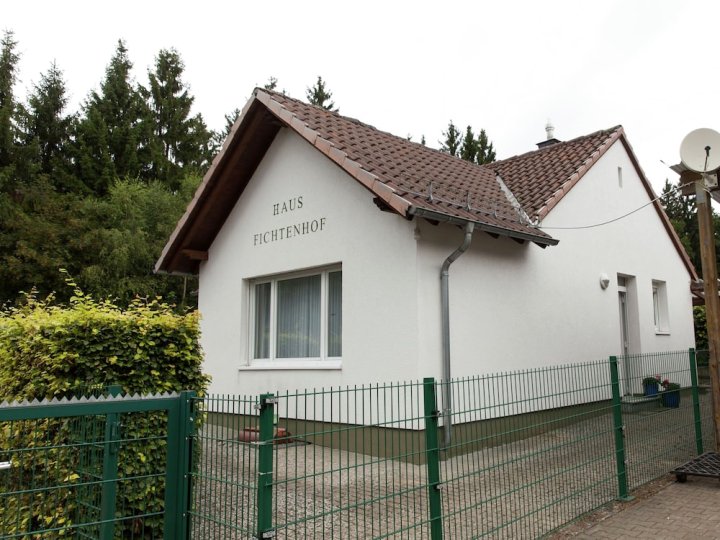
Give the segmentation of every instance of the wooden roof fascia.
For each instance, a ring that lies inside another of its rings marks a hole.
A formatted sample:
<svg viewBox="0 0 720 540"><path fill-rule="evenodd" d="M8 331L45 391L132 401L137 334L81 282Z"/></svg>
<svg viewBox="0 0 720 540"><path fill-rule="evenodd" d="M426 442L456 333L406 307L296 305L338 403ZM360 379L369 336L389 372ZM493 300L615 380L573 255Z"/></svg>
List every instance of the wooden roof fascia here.
<svg viewBox="0 0 720 540"><path fill-rule="evenodd" d="M571 176L545 203L536 213L537 219L540 223L560 201L580 180L607 151L612 145L616 141L624 134L624 129L619 125L612 133Z"/></svg>
<svg viewBox="0 0 720 540"><path fill-rule="evenodd" d="M196 273L199 266L199 260L187 257L183 250L198 251L207 251L209 244L205 239L208 231L219 230L231 211L237 198L241 194L255 170L261 161L280 127L280 124L268 123L264 116L269 113L252 97L246 105L233 126L221 150L214 159L210 168L203 178L186 210L169 239L155 267L156 273L189 274ZM254 154L257 158L250 162L239 157L246 154L235 150L243 146L256 146L258 151ZM217 200L216 204L210 205L206 203L210 199ZM240 171L238 178L227 178Z"/></svg>
<svg viewBox="0 0 720 540"><path fill-rule="evenodd" d="M182 249L182 253L192 260L196 260L201 261L208 260L208 252L204 250Z"/></svg>
<svg viewBox="0 0 720 540"><path fill-rule="evenodd" d="M248 113L253 102L252 97L246 104L233 125L219 152L215 156L210 167L204 176L192 199L188 204L185 212L178 222L175 228L163 249L154 269L156 273L165 272L169 264L165 261L170 254L170 251L175 249L181 233L187 230L188 223L195 209L206 196L206 192L214 177L216 172L233 141L241 123Z"/></svg>
<svg viewBox="0 0 720 540"><path fill-rule="evenodd" d="M652 188L649 181L641 167L632 147L624 133L620 139L640 179L646 192L652 201L655 209L664 227L690 275L691 281L696 281L700 279L698 273L683 246L682 243L669 218L665 212L659 199Z"/></svg>

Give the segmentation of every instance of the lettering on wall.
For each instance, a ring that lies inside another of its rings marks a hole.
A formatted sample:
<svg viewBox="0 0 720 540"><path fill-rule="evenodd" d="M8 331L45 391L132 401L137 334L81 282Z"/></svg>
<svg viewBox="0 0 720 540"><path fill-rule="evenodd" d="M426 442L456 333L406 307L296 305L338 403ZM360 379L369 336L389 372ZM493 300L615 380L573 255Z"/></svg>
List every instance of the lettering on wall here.
<svg viewBox="0 0 720 540"><path fill-rule="evenodd" d="M258 246L292 238L306 235L323 231L326 225L326 217L321 217L302 221L289 225L270 229L253 235L253 246ZM303 209L303 196L299 196L272 204L272 216L278 216Z"/></svg>
<svg viewBox="0 0 720 540"><path fill-rule="evenodd" d="M303 196L299 196L280 203L275 203L273 206L273 214L274 216L285 213L294 211L303 207Z"/></svg>

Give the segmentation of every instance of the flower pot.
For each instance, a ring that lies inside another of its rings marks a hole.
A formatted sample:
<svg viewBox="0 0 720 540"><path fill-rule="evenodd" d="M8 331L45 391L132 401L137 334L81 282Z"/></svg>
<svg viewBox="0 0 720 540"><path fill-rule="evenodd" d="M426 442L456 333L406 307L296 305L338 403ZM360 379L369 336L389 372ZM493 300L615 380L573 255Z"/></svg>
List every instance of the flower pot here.
<svg viewBox="0 0 720 540"><path fill-rule="evenodd" d="M658 383L645 383L644 385L643 383L644 395L647 396L654 396L658 394Z"/></svg>
<svg viewBox="0 0 720 540"><path fill-rule="evenodd" d="M662 405L669 408L678 408L680 401L680 390L672 390L660 393Z"/></svg>

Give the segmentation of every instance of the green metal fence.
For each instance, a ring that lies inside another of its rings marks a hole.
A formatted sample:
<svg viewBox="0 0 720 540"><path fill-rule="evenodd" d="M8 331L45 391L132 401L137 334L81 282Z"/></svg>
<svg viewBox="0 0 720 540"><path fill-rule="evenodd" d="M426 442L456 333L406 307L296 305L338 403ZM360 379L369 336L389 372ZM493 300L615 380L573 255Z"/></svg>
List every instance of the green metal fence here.
<svg viewBox="0 0 720 540"><path fill-rule="evenodd" d="M538 538L614 499L629 500L632 489L667 472L712 445L710 401L698 384L693 351L606 358L601 361L439 381L434 380L269 394L253 397L216 396L197 400L197 407L204 417L204 427L194 438L203 449L193 469L194 496L190 513L192 538L516 538ZM670 393L645 396L642 379L656 375L681 385L677 405L665 399Z"/></svg>
<svg viewBox="0 0 720 540"><path fill-rule="evenodd" d="M0 403L0 539L115 538L186 538L186 522L183 513L188 504L187 472L189 465L189 434L193 423L190 416L190 393L156 396L119 396L119 388L112 388L109 395L36 402Z"/></svg>
<svg viewBox="0 0 720 540"><path fill-rule="evenodd" d="M161 396L120 396L116 387L106 395L52 402L0 404L0 538L170 538L174 539L321 538L533 538L543 536L609 501L631 499L633 489L714 446L710 397L698 378L694 351L614 357L600 361L438 381L430 378L419 381L246 396L195 397L190 393ZM666 392L643 383L655 378L679 384Z"/></svg>

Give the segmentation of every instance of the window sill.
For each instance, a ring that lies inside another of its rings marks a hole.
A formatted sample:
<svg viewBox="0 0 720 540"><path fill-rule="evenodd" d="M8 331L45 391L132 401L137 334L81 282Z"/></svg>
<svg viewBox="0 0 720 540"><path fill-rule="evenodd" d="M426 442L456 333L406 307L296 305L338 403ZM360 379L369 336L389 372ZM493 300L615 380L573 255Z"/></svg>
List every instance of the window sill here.
<svg viewBox="0 0 720 540"><path fill-rule="evenodd" d="M250 364L241 366L237 370L242 371L281 370L342 370L342 360L294 360L290 361L282 360L278 361L254 361Z"/></svg>
<svg viewBox="0 0 720 540"><path fill-rule="evenodd" d="M656 335L663 336L667 336L671 335L670 331L668 330L656 330L655 333Z"/></svg>

